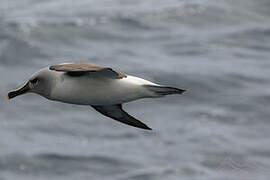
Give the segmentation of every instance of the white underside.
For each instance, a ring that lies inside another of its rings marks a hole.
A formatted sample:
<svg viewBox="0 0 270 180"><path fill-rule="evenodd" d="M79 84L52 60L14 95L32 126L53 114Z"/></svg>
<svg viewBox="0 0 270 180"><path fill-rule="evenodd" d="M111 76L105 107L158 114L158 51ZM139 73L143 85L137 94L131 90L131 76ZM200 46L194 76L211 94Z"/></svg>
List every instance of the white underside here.
<svg viewBox="0 0 270 180"><path fill-rule="evenodd" d="M56 72L57 76L56 81L51 91L50 99L68 103L86 105L106 105L119 104L131 101L142 98L149 97L154 97L154 94L146 89L143 85L158 85L151 82L140 78L128 75L126 78L119 79L99 78L86 76L74 77L68 76L61 72Z"/></svg>

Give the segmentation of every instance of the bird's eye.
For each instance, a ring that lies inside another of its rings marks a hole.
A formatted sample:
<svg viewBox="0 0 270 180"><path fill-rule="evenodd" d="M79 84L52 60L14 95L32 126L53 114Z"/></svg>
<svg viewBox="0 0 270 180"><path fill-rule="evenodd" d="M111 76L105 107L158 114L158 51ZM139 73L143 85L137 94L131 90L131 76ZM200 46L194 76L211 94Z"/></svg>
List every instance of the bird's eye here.
<svg viewBox="0 0 270 180"><path fill-rule="evenodd" d="M30 84L36 85L38 82L38 78L36 78L30 81L32 83Z"/></svg>

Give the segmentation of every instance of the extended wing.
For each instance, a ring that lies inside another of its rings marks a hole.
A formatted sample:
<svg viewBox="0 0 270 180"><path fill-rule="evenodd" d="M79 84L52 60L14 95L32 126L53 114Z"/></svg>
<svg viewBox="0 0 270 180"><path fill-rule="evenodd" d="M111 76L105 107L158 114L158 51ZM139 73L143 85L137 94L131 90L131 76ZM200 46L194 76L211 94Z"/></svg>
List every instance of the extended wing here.
<svg viewBox="0 0 270 180"><path fill-rule="evenodd" d="M109 117L117 121L121 122L125 124L139 128L150 130L151 130L151 128L147 126L147 125L136 119L130 115L122 109L122 105L120 104L116 104L118 105L99 106L92 106L93 108L104 115Z"/></svg>

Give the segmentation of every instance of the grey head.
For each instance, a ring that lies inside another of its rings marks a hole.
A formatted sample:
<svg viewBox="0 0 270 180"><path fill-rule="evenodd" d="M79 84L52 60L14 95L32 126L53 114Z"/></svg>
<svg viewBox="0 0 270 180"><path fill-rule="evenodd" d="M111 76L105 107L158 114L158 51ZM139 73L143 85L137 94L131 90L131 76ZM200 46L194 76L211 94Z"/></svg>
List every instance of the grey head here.
<svg viewBox="0 0 270 180"><path fill-rule="evenodd" d="M49 99L50 98L51 88L55 81L55 72L50 70L49 69L48 67L43 69L33 74L27 82L26 82L20 87L14 90L9 91L7 95L7 98L10 99L14 98L14 97L28 93L35 93L45 97Z"/></svg>

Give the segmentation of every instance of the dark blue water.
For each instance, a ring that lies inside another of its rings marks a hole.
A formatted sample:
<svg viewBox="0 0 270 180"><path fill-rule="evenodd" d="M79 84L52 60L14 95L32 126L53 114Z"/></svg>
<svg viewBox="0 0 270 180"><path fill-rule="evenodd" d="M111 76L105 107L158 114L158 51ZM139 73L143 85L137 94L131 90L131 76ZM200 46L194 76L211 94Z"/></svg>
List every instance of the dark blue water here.
<svg viewBox="0 0 270 180"><path fill-rule="evenodd" d="M165 1L157 0L139 1L125 0L85 0L81 1L61 0L36 1L32 0L0 0L0 180L94 179L107 180L180 180L204 179L209 180L268 180L270 175L270 110L270 0L169 0ZM190 89L186 94L179 96L170 96L160 99L148 99L136 101L125 105L127 111L153 128L151 132L141 130L123 125L102 116L89 107L51 102L37 95L28 94L9 101L5 98L7 91L21 85L33 73L43 67L64 62L75 62L86 61L96 64L110 66L125 73L141 77L161 84Z"/></svg>

